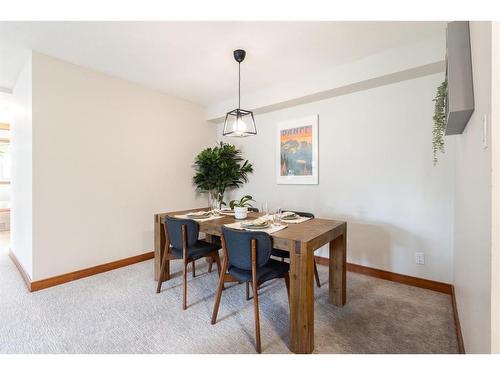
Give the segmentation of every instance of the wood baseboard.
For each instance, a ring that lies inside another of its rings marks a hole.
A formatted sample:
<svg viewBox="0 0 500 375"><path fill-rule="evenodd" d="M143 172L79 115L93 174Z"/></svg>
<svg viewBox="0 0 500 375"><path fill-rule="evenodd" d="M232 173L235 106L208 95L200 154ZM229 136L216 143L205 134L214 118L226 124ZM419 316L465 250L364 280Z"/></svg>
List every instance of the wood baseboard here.
<svg viewBox="0 0 500 375"><path fill-rule="evenodd" d="M88 268L36 281L32 281L21 266L14 254L10 252L11 258L20 272L27 285L30 292L33 292L69 282L94 275L130 265L154 258L154 252L148 252L131 257L111 262Z"/></svg>
<svg viewBox="0 0 500 375"><path fill-rule="evenodd" d="M21 275L29 291L31 292L31 280L29 276L26 272L17 258L10 248L9 251L9 256L17 268Z"/></svg>
<svg viewBox="0 0 500 375"><path fill-rule="evenodd" d="M355 264L351 263L347 263L347 269L348 271L362 274L378 278L396 282L408 285L431 290L452 295L452 285L446 283L400 274L378 269ZM316 262L319 264L328 266L329 259L327 258L315 256Z"/></svg>
<svg viewBox="0 0 500 375"><path fill-rule="evenodd" d="M465 348L459 318L456 300L455 291L454 286L451 287L452 291L451 295L452 301L452 305L454 317L456 332L458 346L458 350L460 354L465 354Z"/></svg>

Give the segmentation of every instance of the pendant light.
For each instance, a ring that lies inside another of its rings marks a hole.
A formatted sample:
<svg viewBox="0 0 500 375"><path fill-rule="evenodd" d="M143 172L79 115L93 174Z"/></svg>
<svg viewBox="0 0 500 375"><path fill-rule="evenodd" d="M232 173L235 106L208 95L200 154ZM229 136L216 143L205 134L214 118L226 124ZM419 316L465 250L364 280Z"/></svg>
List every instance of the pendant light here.
<svg viewBox="0 0 500 375"><path fill-rule="evenodd" d="M246 51L241 49L233 51L234 58L238 63L238 108L231 111L226 114L223 132L223 136L241 137L245 137L257 134L254 117L252 112L240 108L241 94L240 96L241 76L241 62L245 59Z"/></svg>

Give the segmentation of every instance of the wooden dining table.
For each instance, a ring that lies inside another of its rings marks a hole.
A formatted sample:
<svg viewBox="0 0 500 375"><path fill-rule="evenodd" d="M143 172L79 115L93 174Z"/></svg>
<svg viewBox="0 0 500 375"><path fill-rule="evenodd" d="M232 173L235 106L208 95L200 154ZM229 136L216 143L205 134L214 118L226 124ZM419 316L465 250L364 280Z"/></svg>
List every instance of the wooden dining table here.
<svg viewBox="0 0 500 375"><path fill-rule="evenodd" d="M314 251L324 245L329 244L329 302L341 308L346 302L346 246L347 222L320 218L315 218L299 224L289 224L285 229L272 233L273 247L290 252L290 311L289 324L290 350L295 353L311 353L314 349ZM169 216L182 215L192 211L210 210L206 207L186 210L154 214L154 276L157 281L159 276L161 261L167 242L167 236L164 226L164 217ZM235 217L228 215L223 215L219 218L199 222L200 232L205 233L207 240L211 240L212 236L220 236L222 225L236 222ZM170 265L167 264L164 281L170 279ZM260 217L258 213L248 212L248 219Z"/></svg>

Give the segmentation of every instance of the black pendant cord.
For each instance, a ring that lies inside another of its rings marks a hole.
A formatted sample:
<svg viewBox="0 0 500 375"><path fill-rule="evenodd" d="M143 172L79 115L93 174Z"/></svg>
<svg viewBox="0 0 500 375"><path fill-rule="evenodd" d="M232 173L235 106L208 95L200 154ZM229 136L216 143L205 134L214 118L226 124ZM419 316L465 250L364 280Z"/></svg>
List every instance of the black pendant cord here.
<svg viewBox="0 0 500 375"><path fill-rule="evenodd" d="M241 64L239 61L238 65L239 69L238 76L239 74L238 81L238 109L240 109L241 96L240 96L241 78Z"/></svg>

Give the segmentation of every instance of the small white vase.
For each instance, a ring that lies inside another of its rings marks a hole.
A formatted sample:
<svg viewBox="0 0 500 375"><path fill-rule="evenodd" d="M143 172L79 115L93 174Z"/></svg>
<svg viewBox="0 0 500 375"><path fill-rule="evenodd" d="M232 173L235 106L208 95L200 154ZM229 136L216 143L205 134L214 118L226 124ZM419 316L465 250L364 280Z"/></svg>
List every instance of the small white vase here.
<svg viewBox="0 0 500 375"><path fill-rule="evenodd" d="M237 219L243 219L247 218L248 207L234 207L235 217Z"/></svg>

